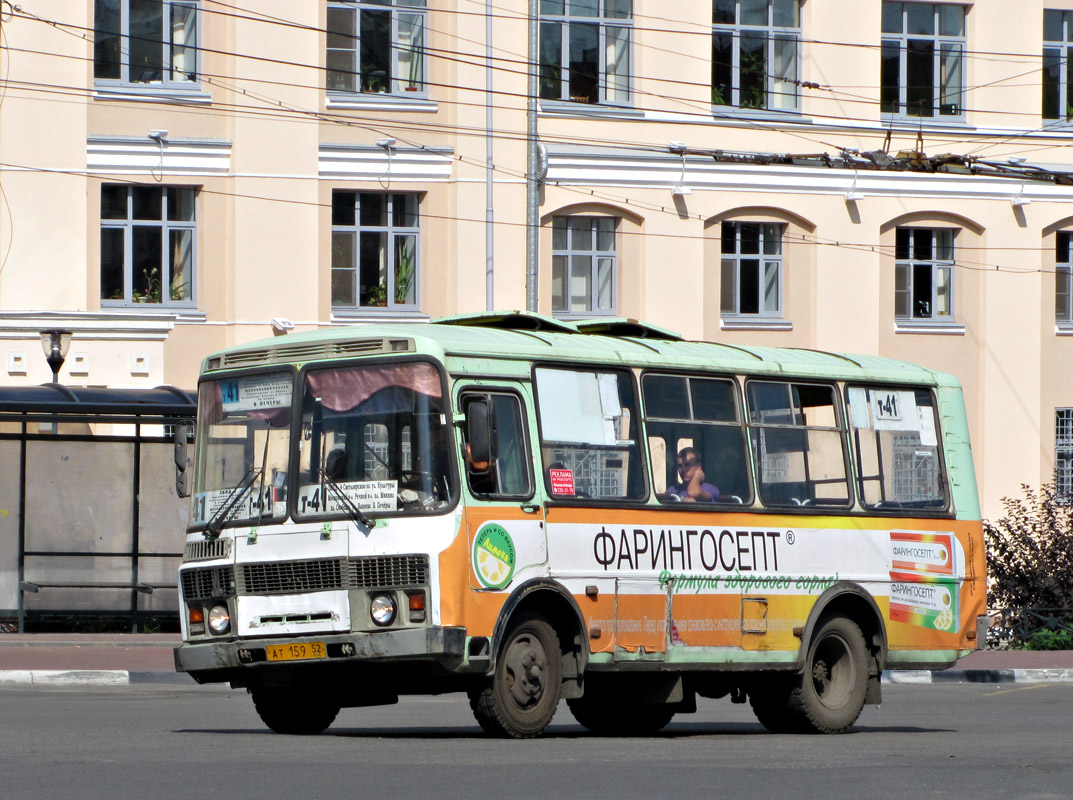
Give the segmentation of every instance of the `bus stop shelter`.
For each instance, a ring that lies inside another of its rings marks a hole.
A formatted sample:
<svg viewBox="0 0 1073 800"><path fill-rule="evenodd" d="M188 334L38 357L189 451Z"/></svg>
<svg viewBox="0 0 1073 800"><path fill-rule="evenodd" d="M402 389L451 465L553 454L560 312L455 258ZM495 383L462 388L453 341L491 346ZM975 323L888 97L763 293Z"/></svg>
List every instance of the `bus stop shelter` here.
<svg viewBox="0 0 1073 800"><path fill-rule="evenodd" d="M0 617L17 621L20 633L28 625L96 620L129 623L131 631L144 631L148 625L170 627L177 622L177 569L181 559L188 506L175 490L174 425L194 421L197 395L168 386L146 389L75 388L56 384L23 387L0 387Z"/></svg>

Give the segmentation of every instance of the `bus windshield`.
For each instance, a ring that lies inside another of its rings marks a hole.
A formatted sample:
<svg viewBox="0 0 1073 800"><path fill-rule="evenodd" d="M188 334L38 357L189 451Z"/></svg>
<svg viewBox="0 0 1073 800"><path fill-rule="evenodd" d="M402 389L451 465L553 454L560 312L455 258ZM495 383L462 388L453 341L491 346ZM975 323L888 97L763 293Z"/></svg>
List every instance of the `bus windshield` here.
<svg viewBox="0 0 1073 800"><path fill-rule="evenodd" d="M286 478L292 415L293 376L291 372L279 372L243 375L204 381L200 385L198 403L197 470L194 483L191 524L214 532L224 524L254 520L279 519L286 515Z"/></svg>
<svg viewBox="0 0 1073 800"><path fill-rule="evenodd" d="M301 403L301 432L295 512L298 518L353 515L355 510L376 514L436 512L450 505L455 494L455 482L450 465L449 436L440 371L430 363L411 362L310 369L305 373Z"/></svg>

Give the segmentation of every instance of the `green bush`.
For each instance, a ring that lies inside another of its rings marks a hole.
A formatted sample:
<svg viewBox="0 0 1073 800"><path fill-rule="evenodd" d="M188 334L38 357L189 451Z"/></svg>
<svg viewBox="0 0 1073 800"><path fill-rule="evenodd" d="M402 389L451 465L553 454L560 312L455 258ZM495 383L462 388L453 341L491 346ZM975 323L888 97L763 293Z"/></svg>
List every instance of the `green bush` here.
<svg viewBox="0 0 1073 800"><path fill-rule="evenodd" d="M1045 629L1034 631L1018 649L1038 651L1067 650L1073 650L1073 631L1067 630L1056 630Z"/></svg>
<svg viewBox="0 0 1073 800"><path fill-rule="evenodd" d="M989 607L1004 609L1032 608L1043 609L1073 608L1073 507L1062 502L1052 484L1044 484L1037 492L1023 484L1024 498L1002 498L1005 516L994 522L985 520L983 525L990 582Z"/></svg>

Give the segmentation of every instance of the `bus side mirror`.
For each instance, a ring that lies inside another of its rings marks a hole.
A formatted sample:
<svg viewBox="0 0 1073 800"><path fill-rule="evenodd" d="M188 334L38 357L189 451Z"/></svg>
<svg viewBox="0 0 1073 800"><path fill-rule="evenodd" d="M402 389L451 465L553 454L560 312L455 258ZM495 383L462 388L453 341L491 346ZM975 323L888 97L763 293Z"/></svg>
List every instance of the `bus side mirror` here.
<svg viewBox="0 0 1073 800"><path fill-rule="evenodd" d="M176 491L179 497L190 497L189 476L187 471L188 461L188 440L191 428L190 423L181 423L174 426L174 449L173 453L176 472Z"/></svg>
<svg viewBox="0 0 1073 800"><path fill-rule="evenodd" d="M489 413L489 406L486 400L473 400L466 406L466 439L469 446L469 457L472 462L483 463L488 463L493 460L491 427Z"/></svg>

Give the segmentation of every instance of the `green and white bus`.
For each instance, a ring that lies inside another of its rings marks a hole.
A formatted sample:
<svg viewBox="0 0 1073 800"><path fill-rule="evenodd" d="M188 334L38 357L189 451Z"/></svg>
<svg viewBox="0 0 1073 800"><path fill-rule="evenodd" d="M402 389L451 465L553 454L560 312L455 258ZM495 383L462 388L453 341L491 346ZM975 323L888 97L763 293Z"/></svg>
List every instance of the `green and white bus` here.
<svg viewBox="0 0 1073 800"><path fill-rule="evenodd" d="M426 324L374 324L295 335L230 348L205 358L199 385L195 454L189 476L192 510L180 580L183 644L176 650L176 666L200 681L247 688L264 723L277 732L314 734L328 728L341 708L394 703L400 695L466 692L479 725L496 736L529 737L542 733L564 698L577 721L596 733L654 732L707 697L749 702L761 724L774 731L841 733L854 723L865 703L878 703L884 669L946 668L981 642L985 617L985 566L979 506L961 388L952 376L878 357L685 341L668 331L623 318L571 324L527 312L463 315Z"/></svg>

